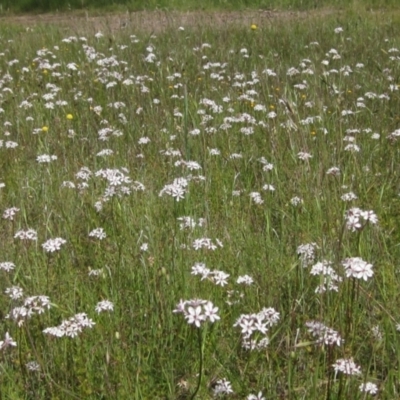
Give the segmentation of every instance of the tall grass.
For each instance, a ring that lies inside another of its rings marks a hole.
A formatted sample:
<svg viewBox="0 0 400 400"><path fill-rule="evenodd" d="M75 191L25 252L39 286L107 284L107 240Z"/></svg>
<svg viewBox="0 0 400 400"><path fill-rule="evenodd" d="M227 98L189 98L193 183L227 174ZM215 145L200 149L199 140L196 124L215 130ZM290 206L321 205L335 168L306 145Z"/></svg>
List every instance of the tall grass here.
<svg viewBox="0 0 400 400"><path fill-rule="evenodd" d="M360 16L351 13L253 26L172 26L156 36L128 28L96 35L82 31L67 33L54 26L19 27L2 25L0 39L3 51L0 59L1 95L0 200L1 220L0 262L12 262L16 268L7 272L1 263L1 391L4 398L50 399L207 399L232 387L226 398L264 398L323 399L368 398L358 387L367 381L377 385L380 399L398 398L400 344L398 328L399 188L398 179L400 102L398 93L400 34L395 14L364 13ZM250 321L265 308L274 308L280 318L250 336L261 348L249 351L243 321ZM192 299L211 300L220 319L214 322L201 320L196 328L189 314L174 311L182 298L186 313L197 312ZM346 276L344 264L356 256L373 265L373 274L364 280ZM360 226L351 227L348 211L354 207L377 214L378 222L359 215ZM353 359L362 373L346 375L333 369L341 359ZM40 313L26 299L39 295L48 296L51 304ZM86 326L76 323L76 336L64 326L77 313L87 313ZM65 239L59 250L47 253L42 245L55 237ZM21 230L35 229L38 240L20 240ZM333 270L325 275L311 275L311 269L323 264ZM113 310L97 312L95 307L104 299L113 303ZM316 291L319 285L338 284L337 290ZM310 331L312 320L331 328ZM15 348L3 339L7 333L17 342ZM107 237L96 238L96 228L102 228ZM332 166L340 169L340 174L330 174ZM268 347L259 345L268 336ZM216 248L208 249L207 237Z"/></svg>
<svg viewBox="0 0 400 400"><path fill-rule="evenodd" d="M19 0L15 1L7 0L2 0L0 4L2 12L51 12L72 10L93 9L109 11L120 11L161 10L180 10L184 11L195 10L234 10L253 9L257 10L261 9L270 10L311 10L321 8L340 8L344 9L355 8L364 10L386 8L395 8L398 4L397 0L205 0L200 2L192 0L148 0L144 1L134 0L71 0L67 1L59 0Z"/></svg>

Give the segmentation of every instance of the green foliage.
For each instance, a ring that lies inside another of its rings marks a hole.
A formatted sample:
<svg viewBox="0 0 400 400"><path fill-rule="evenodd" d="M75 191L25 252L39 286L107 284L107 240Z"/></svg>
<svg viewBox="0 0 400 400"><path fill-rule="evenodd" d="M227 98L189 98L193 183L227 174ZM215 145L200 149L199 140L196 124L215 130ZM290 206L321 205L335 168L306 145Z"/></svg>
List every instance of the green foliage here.
<svg viewBox="0 0 400 400"><path fill-rule="evenodd" d="M200 2L193 0L94 0L17 0L13 1L9 0L2 0L1 4L1 11L6 12L57 12L70 10L95 9L108 11L113 10L127 10L131 11L148 10L238 10L249 9L260 10L311 10L321 8L331 7L347 9L352 8L360 10L364 9L393 8L398 5L397 0L205 0Z"/></svg>

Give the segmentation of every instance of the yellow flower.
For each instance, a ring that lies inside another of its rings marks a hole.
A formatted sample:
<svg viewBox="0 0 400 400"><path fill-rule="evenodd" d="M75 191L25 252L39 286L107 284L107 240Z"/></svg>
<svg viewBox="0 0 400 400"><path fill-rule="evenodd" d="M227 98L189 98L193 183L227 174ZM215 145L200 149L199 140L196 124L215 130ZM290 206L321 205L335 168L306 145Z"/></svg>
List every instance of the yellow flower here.
<svg viewBox="0 0 400 400"><path fill-rule="evenodd" d="M43 126L42 128L42 132L47 132L49 128L47 127L49 126Z"/></svg>
<svg viewBox="0 0 400 400"><path fill-rule="evenodd" d="M256 24L252 24L251 26L251 30L256 30L257 29L257 25Z"/></svg>
<svg viewBox="0 0 400 400"><path fill-rule="evenodd" d="M69 120L72 120L73 119L73 115L71 114L67 114L66 118Z"/></svg>

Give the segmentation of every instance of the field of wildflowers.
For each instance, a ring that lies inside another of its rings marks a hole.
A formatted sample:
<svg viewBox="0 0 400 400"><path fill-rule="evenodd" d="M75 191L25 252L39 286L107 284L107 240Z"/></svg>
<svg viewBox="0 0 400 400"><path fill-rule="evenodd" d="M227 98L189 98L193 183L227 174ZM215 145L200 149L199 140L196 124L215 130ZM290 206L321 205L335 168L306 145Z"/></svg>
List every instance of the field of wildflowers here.
<svg viewBox="0 0 400 400"><path fill-rule="evenodd" d="M0 27L0 275L0 386L3 399L342 399L400 399L400 318L399 314L400 204L400 13L354 13L350 11L277 20L263 24L208 26L185 26L174 23L158 34L129 27L115 31L71 31L50 25L23 26L4 24Z"/></svg>

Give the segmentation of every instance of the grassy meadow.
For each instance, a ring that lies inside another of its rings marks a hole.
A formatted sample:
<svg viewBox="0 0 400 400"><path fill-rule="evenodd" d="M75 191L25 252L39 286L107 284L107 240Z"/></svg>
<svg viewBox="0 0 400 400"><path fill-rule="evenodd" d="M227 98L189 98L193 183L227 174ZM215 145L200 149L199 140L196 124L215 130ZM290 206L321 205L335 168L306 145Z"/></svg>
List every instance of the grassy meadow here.
<svg viewBox="0 0 400 400"><path fill-rule="evenodd" d="M316 12L300 16L289 14L244 24L180 24L175 20L162 31L145 30L129 24L123 29L85 30L84 18L69 29L54 24L25 26L2 21L0 28L0 288L0 399L330 399L400 399L400 229L400 12L355 12L350 9L345 12Z"/></svg>
<svg viewBox="0 0 400 400"><path fill-rule="evenodd" d="M364 9L368 10L373 9L394 9L398 7L398 0L203 0L200 2L196 0L67 0L0 0L0 15L3 14L26 12L60 12L81 10L120 11L124 11L161 10L165 11L178 10L184 11L203 10L242 10L246 9L261 10L306 10L323 8L328 7L343 9L353 8L357 10Z"/></svg>

